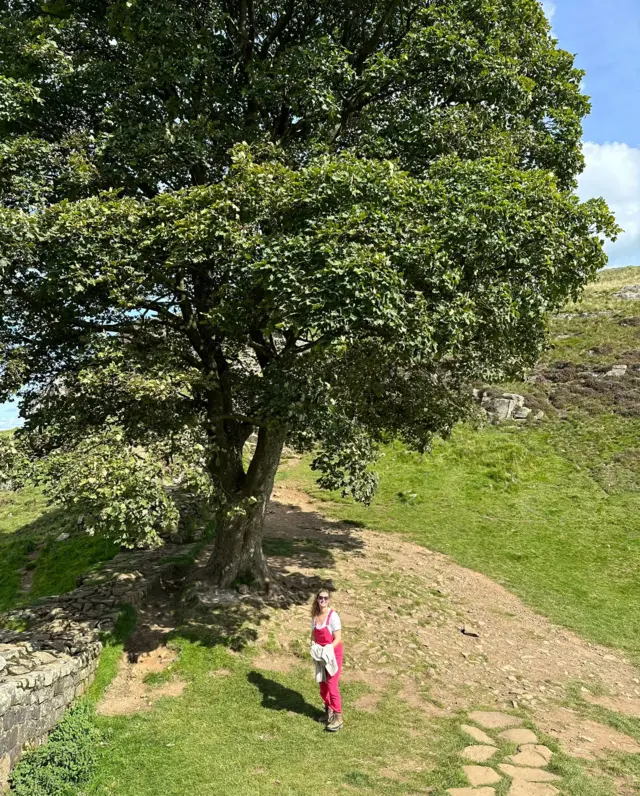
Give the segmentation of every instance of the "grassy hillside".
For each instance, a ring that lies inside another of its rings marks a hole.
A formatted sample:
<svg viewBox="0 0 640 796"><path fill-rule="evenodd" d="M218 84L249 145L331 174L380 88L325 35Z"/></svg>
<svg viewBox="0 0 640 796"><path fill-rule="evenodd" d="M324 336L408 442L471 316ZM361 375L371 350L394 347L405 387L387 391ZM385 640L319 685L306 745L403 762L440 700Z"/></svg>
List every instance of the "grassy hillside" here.
<svg viewBox="0 0 640 796"><path fill-rule="evenodd" d="M625 650L640 659L640 388L640 300L619 299L614 295L625 285L640 284L640 267L605 271L597 283L590 286L580 304L570 306L552 321L553 346L527 382L503 385L526 396L528 405L545 409L545 420L536 423L488 425L479 431L460 427L449 442L437 442L431 454L421 458L392 445L380 460L381 488L370 509L317 489L307 462L281 475L300 484L324 505L329 514L384 531L404 534L420 544L447 553L466 566L482 571L517 592L534 608L591 639ZM623 376L606 376L616 364L628 365Z"/></svg>
<svg viewBox="0 0 640 796"><path fill-rule="evenodd" d="M29 487L17 492L0 492L0 611L41 596L61 593L75 588L77 576L114 556L120 549L109 540L93 537L78 531L75 524L63 512L48 505L40 490L34 487ZM55 542L61 533L70 533L70 538L61 542Z"/></svg>

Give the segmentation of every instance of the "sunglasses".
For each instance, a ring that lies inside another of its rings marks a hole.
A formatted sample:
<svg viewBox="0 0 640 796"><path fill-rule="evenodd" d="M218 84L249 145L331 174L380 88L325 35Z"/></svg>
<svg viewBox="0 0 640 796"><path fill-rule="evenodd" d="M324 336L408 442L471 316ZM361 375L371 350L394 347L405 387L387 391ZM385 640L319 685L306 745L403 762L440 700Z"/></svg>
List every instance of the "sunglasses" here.
<svg viewBox="0 0 640 796"><path fill-rule="evenodd" d="M329 597L327 596L320 596L317 598L319 602L327 602L329 601Z"/></svg>

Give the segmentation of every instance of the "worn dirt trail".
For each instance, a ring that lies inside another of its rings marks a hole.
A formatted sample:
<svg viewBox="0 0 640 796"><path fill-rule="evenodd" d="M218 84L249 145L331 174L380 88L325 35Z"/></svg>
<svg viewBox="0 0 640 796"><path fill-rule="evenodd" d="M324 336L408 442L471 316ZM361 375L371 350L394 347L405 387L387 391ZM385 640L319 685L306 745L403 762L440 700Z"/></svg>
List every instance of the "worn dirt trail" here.
<svg viewBox="0 0 640 796"><path fill-rule="evenodd" d="M490 709L524 709L539 729L558 740L567 753L592 761L616 751L640 755L640 745L632 738L565 706L568 689L578 681L585 701L640 718L640 670L618 653L588 642L533 611L509 591L483 575L460 566L447 557L391 535L361 529L325 518L307 495L285 484L276 487L268 516L266 534L273 540L293 540L293 554L271 557L271 564L282 571L324 576L337 587L333 602L343 619L346 652L344 677L366 681L373 689L355 708L374 710L378 696L389 682L404 682L401 694L423 709L438 715L482 707ZM281 650L272 665L287 666L287 650L294 650L308 626L308 606L291 607L284 620L280 612L260 627L261 637L276 636ZM416 687L427 688L432 702L422 699Z"/></svg>

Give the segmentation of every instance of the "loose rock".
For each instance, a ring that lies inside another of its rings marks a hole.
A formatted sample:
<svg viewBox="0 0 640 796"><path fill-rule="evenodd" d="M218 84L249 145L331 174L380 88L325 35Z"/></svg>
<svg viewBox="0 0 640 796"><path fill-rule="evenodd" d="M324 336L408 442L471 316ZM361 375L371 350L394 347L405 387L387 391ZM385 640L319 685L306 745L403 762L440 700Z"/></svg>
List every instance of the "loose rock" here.
<svg viewBox="0 0 640 796"><path fill-rule="evenodd" d="M615 294L616 297L627 300L640 300L640 285L637 284L633 285L629 285L624 287Z"/></svg>
<svg viewBox="0 0 640 796"><path fill-rule="evenodd" d="M608 372L606 372L605 376L618 378L624 376L627 372L628 366L625 364L618 365L614 365Z"/></svg>

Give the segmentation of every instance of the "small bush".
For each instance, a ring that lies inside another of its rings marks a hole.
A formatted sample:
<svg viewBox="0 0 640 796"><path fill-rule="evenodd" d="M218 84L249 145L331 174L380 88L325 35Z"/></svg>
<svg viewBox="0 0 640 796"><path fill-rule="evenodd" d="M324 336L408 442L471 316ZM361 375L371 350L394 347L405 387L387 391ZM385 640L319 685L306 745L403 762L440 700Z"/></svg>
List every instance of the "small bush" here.
<svg viewBox="0 0 640 796"><path fill-rule="evenodd" d="M92 710L88 705L81 703L69 710L57 727L53 730L45 744L26 754L11 774L11 792L17 796L77 796L77 786L87 782L90 778L95 761L95 750L98 733L92 721Z"/></svg>

